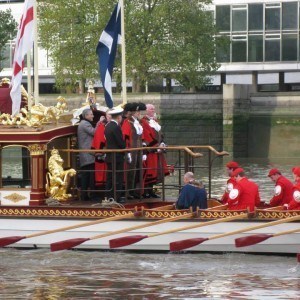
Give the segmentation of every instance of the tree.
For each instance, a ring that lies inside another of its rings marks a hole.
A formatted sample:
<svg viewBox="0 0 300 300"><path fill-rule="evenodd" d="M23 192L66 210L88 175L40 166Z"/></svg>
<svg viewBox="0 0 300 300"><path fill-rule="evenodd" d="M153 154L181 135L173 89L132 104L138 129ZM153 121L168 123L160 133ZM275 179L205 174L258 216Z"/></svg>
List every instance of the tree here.
<svg viewBox="0 0 300 300"><path fill-rule="evenodd" d="M138 86L142 86L148 81L159 73L177 80L187 88L199 88L209 82L209 75L213 74L217 69L218 65L215 61L215 43L214 36L216 32L212 13L207 11L206 6L212 2L208 0L201 1L197 0L184 1L180 0L132 0L127 2L127 18L126 47L131 50L127 52L127 61L132 73L132 77L141 82Z"/></svg>
<svg viewBox="0 0 300 300"><path fill-rule="evenodd" d="M1 27L0 34L0 72L3 68L2 67L2 63L5 58L6 58L4 52L6 43L10 40L14 39L16 37L17 29L17 23L14 19L13 17L10 9L8 9L4 11L0 11L0 29Z"/></svg>
<svg viewBox="0 0 300 300"><path fill-rule="evenodd" d="M142 91L146 83L159 76L177 79L181 83L187 88L197 88L209 82L209 76L219 67L215 60L215 30L212 14L205 9L212 0L191 0L187 1L177 0L125 0L125 12L127 75L133 82L134 91ZM56 82L59 87L68 84L73 87L79 81L84 83L87 78L99 78L97 62L95 51L100 34L105 26L113 10L116 0L71 0L67 2L59 0L40 0L39 5L40 34L43 47L49 50L52 58L56 76ZM114 78L119 78L120 66L120 54L116 60L116 70Z"/></svg>
<svg viewBox="0 0 300 300"><path fill-rule="evenodd" d="M104 0L71 0L67 1L55 0L41 0L38 7L40 40L43 48L47 49L50 54L54 68L57 87L66 87L74 91L75 88L79 81L82 90L83 85L87 79L99 78L97 61L95 53L100 34L108 19L113 7L112 1ZM103 7L107 8L104 11Z"/></svg>

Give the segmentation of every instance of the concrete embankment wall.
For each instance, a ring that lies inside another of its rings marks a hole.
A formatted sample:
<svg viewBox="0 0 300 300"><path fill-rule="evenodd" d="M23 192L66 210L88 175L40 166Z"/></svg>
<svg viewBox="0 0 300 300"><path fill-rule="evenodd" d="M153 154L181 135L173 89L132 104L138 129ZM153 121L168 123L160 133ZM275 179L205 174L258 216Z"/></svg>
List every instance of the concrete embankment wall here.
<svg viewBox="0 0 300 300"><path fill-rule="evenodd" d="M260 157L269 158L276 157L281 158L298 156L300 141L300 93L295 92L287 93L252 93L251 85L223 85L223 94L152 94L128 95L128 102L139 101L154 104L160 117L166 142L170 145L211 145L218 150L228 151L232 157ZM85 95L71 95L66 97L70 109L78 108L85 100ZM41 102L45 105L55 105L57 95L41 95ZM104 100L102 95L97 95L97 102L103 105ZM119 95L115 95L115 101L116 105L122 102Z"/></svg>

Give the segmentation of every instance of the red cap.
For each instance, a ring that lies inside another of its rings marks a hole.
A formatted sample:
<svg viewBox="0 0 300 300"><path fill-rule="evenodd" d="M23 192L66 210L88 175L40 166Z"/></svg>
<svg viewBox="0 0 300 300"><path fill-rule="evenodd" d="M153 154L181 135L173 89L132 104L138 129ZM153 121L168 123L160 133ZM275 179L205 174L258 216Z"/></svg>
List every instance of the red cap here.
<svg viewBox="0 0 300 300"><path fill-rule="evenodd" d="M234 169L239 168L239 164L238 163L234 161L231 161L227 163L226 166L227 168L231 168Z"/></svg>
<svg viewBox="0 0 300 300"><path fill-rule="evenodd" d="M300 167L296 167L292 168L293 175L294 174L300 177Z"/></svg>
<svg viewBox="0 0 300 300"><path fill-rule="evenodd" d="M234 177L243 172L245 171L241 168L238 168L236 169L232 172L231 176Z"/></svg>
<svg viewBox="0 0 300 300"><path fill-rule="evenodd" d="M281 175L281 172L276 168L274 168L270 170L268 175L269 177L277 174Z"/></svg>

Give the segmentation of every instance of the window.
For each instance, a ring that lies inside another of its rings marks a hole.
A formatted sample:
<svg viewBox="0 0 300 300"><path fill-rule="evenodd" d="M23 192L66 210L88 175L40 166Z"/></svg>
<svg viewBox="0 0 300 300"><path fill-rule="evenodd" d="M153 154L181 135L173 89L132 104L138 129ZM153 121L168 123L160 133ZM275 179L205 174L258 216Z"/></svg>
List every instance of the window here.
<svg viewBox="0 0 300 300"><path fill-rule="evenodd" d="M265 61L280 61L280 35L276 35L272 36L266 36L265 45Z"/></svg>
<svg viewBox="0 0 300 300"><path fill-rule="evenodd" d="M296 29L298 28L297 20L298 18L298 3L296 2L283 2L282 5L282 28L283 30Z"/></svg>
<svg viewBox="0 0 300 300"><path fill-rule="evenodd" d="M217 62L230 62L230 40L228 36L218 36L216 40L217 44L216 53L216 58Z"/></svg>
<svg viewBox="0 0 300 300"><path fill-rule="evenodd" d="M230 15L230 6L228 5L222 5L220 6L216 6L216 27L217 27L219 31L230 31L230 24L231 20Z"/></svg>
<svg viewBox="0 0 300 300"><path fill-rule="evenodd" d="M263 30L263 12L264 14L263 8L263 4L249 4L248 9L248 27L249 31L254 30Z"/></svg>
<svg viewBox="0 0 300 300"><path fill-rule="evenodd" d="M263 60L263 36L261 35L249 35L248 38L248 61L251 62L262 62Z"/></svg>
<svg viewBox="0 0 300 300"><path fill-rule="evenodd" d="M265 17L265 29L268 30L280 30L280 3L276 4L266 4Z"/></svg>
<svg viewBox="0 0 300 300"><path fill-rule="evenodd" d="M232 42L232 62L246 62L247 48L246 44L247 46L246 36L240 36L236 37L233 37Z"/></svg>
<svg viewBox="0 0 300 300"><path fill-rule="evenodd" d="M232 31L246 31L247 29L247 12L246 8L248 8L244 5L239 5L241 6L233 6L232 9Z"/></svg>
<svg viewBox="0 0 300 300"><path fill-rule="evenodd" d="M297 35L295 34L283 34L282 37L282 61L296 61L297 59Z"/></svg>

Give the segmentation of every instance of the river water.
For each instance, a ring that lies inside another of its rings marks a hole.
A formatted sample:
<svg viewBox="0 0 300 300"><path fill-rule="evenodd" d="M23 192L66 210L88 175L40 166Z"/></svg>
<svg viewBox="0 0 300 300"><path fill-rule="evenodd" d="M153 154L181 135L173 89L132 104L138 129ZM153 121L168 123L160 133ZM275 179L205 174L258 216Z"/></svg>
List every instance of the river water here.
<svg viewBox="0 0 300 300"><path fill-rule="evenodd" d="M87 252L83 251L65 251L52 253L47 250L17 250L16 249L0 249L0 299L101 299L273 299L300 299L300 265L297 261L295 256L285 256L257 255L230 253L219 254L199 253L195 254L187 253L178 254L164 253L145 253L98 251ZM296 159L275 160L254 160L246 159L240 161L248 176L257 182L260 188L261 198L268 201L272 195L274 185L267 176L269 168L278 167L291 180L291 167L300 164ZM227 178L222 164L216 164L213 169L212 196L219 197L222 193ZM201 171L197 175L207 185L207 175ZM12 161L9 168L12 170Z"/></svg>
<svg viewBox="0 0 300 300"><path fill-rule="evenodd" d="M249 255L241 254L222 254L214 255L205 253L199 254L155 254L119 252L99 252L65 251L58 253L52 253L46 250L1 250L0 285L0 291L1 299L124 299L273 299L300 299L300 264L297 264L295 257Z"/></svg>

